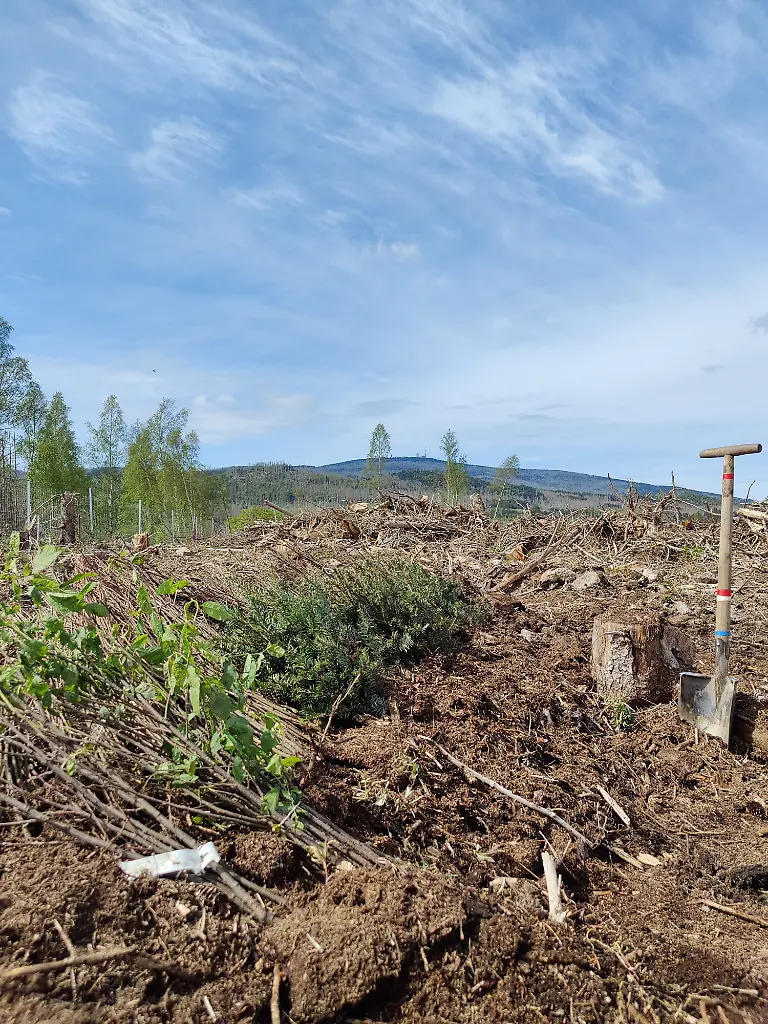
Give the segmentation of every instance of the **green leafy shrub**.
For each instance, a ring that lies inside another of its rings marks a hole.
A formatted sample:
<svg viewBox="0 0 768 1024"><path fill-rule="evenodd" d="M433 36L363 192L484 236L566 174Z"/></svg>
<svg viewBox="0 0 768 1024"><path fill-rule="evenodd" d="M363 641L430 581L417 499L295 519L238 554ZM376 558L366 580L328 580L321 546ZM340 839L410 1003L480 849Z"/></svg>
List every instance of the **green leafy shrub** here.
<svg viewBox="0 0 768 1024"><path fill-rule="evenodd" d="M255 506L245 509L237 515L227 518L227 524L230 530L234 532L245 528L259 522L275 522L283 519L283 515L275 510L269 508L265 506Z"/></svg>
<svg viewBox="0 0 768 1024"><path fill-rule="evenodd" d="M53 546L42 547L31 559L19 550L19 534L12 535L10 550L0 557L0 699L6 703L22 697L65 715L67 706L97 702L104 717L115 718L123 700L137 695L163 712L163 716L239 782L255 781L262 789L264 812L296 808L301 797L292 780L297 757L282 757L277 750L281 725L276 717L267 714L258 722L247 713L246 698L256 681L257 664L246 657L239 671L202 637L196 623L201 613L221 623L235 618L233 611L216 602L185 602L182 622L167 622L157 613L152 593L138 581L131 617L135 625L134 636L126 635L117 622L107 631L97 629L96 620L111 617L105 605L88 600L97 580L94 574L81 574L63 582L48 574L63 553ZM154 775L178 787L197 783L198 761L175 749L157 753ZM178 594L188 586L186 581L167 580L156 588L159 595ZM80 615L80 623L72 624L71 616Z"/></svg>
<svg viewBox="0 0 768 1024"><path fill-rule="evenodd" d="M237 662L256 655L258 685L266 694L296 707L307 717L327 716L333 708L341 720L360 712L383 713L386 707L382 683L386 667L400 661L416 661L426 653L456 654L467 627L484 619L484 610L469 603L456 583L439 577L416 563L396 559L368 558L332 574L318 573L297 586L277 585L250 598L250 613L227 625L225 647Z"/></svg>

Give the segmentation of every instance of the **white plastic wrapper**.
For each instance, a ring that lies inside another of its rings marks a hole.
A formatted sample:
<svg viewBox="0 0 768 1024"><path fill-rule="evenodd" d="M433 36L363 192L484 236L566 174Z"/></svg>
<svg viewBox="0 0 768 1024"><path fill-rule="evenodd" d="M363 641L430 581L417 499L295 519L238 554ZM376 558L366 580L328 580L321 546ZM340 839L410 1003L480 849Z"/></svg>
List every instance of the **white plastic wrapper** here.
<svg viewBox="0 0 768 1024"><path fill-rule="evenodd" d="M195 849L183 849L128 861L119 862L118 866L127 875L134 878L149 876L157 877L187 872L195 874L202 874L208 866L219 862L221 858L214 842L208 842Z"/></svg>

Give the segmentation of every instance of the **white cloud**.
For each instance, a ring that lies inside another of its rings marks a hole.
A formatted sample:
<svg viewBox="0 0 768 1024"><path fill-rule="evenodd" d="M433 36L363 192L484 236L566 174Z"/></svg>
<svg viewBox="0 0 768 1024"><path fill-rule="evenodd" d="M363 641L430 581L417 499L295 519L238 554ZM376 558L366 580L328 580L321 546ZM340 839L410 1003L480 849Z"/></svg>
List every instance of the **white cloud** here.
<svg viewBox="0 0 768 1024"><path fill-rule="evenodd" d="M201 396L204 400L193 405L190 422L198 432L203 443L215 445L268 435L283 429L297 428L305 425L314 408L314 401L307 395L288 395L278 396L268 395L262 400L235 403Z"/></svg>
<svg viewBox="0 0 768 1024"><path fill-rule="evenodd" d="M566 53L527 52L500 70L486 65L481 75L442 81L436 90L431 107L432 112L466 133L520 161L540 160L554 176L580 179L600 191L642 201L659 199L664 190L652 169L630 141L604 127L588 113L583 98L587 82L579 80L583 73L581 59L575 60Z"/></svg>
<svg viewBox="0 0 768 1024"><path fill-rule="evenodd" d="M144 150L130 156L130 165L139 177L146 180L172 182L193 176L205 165L209 166L215 163L223 147L223 141L221 137L207 128L195 118L164 121L152 128L150 145Z"/></svg>
<svg viewBox="0 0 768 1024"><path fill-rule="evenodd" d="M264 28L253 14L243 15L202 0L163 0L162 4L151 0L74 0L91 25L59 21L58 30L98 54L131 71L135 84L142 76L147 87L156 82L158 73L209 87L240 89L254 83L265 85L292 76L298 70L290 49Z"/></svg>
<svg viewBox="0 0 768 1024"><path fill-rule="evenodd" d="M49 76L39 75L30 83L14 90L8 106L9 118L8 132L20 145L28 157L41 167L52 177L74 184L84 181L87 176L86 166L96 160L113 141L112 133L99 121L91 104L61 87Z"/></svg>
<svg viewBox="0 0 768 1024"><path fill-rule="evenodd" d="M296 186L287 182L245 189L235 190L231 193L232 202L239 207L260 211L264 211L285 206L293 206L300 205L304 200L303 192Z"/></svg>
<svg viewBox="0 0 768 1024"><path fill-rule="evenodd" d="M179 365L160 352L138 352L129 361L119 355L101 362L24 354L30 357L40 383L46 393L61 389L81 424L97 419L102 402L108 393L115 393L123 405L127 421L144 419L154 411L162 398L171 397L179 406L190 408L189 426L197 431L203 444L219 445L262 436L304 425L312 415L316 404L309 395L298 393L280 394L273 381L247 371L241 373L207 368L199 364Z"/></svg>
<svg viewBox="0 0 768 1024"><path fill-rule="evenodd" d="M363 251L366 256L376 258L389 258L399 263L408 262L417 259L420 254L419 244L400 241L386 243L380 237L375 244L363 247Z"/></svg>

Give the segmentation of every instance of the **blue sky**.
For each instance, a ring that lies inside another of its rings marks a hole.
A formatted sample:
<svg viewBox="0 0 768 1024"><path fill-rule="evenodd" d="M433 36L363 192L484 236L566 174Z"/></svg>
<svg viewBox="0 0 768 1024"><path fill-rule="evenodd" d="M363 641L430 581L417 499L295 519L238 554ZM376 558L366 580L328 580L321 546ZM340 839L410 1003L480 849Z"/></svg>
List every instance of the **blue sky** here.
<svg viewBox="0 0 768 1024"><path fill-rule="evenodd" d="M114 391L131 419L147 415L166 394L189 406L208 465L275 459L317 463L361 456L377 420L388 425L396 454L438 453L439 438L451 426L471 462L493 464L515 451L525 466L573 469L664 482L674 468L679 482L715 489L718 468L695 457L703 446L768 439L768 6L761 0L584 0L472 0L3 0L0 12L0 311L15 327L14 341L47 392L62 389L80 430ZM756 494L768 494L768 455L740 460L737 484L757 477Z"/></svg>

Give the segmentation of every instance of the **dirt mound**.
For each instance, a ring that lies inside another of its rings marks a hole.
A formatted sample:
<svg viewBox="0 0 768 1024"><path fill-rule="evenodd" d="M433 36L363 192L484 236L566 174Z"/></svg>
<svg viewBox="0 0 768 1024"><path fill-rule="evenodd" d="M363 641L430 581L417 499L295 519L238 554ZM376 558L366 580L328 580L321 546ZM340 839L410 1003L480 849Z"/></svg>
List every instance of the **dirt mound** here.
<svg viewBox="0 0 768 1024"><path fill-rule="evenodd" d="M128 960L36 975L15 983L18 992L38 995L38 1000L7 997L19 1021L60 1020L68 1024L131 1019L129 1008L141 1006L141 1022L197 1020L204 1009L204 996L227 1021L270 1002L271 969L260 957L257 929L234 912L228 902L212 887L165 880L127 880L111 857L83 850L44 832L33 844L4 842L0 855L2 898L0 913L0 954L7 967L60 960L68 956L67 940L79 952L132 947L170 969L150 970ZM74 997L83 1009L69 1009Z"/></svg>
<svg viewBox="0 0 768 1024"><path fill-rule="evenodd" d="M467 916L461 888L453 881L411 871L400 874L390 871L339 872L307 906L295 910L271 928L266 938L278 962L286 965L290 983L291 1017L302 1024L337 1019L339 1014L380 996L390 1001L405 970L421 955L425 963L432 948L460 930Z"/></svg>

